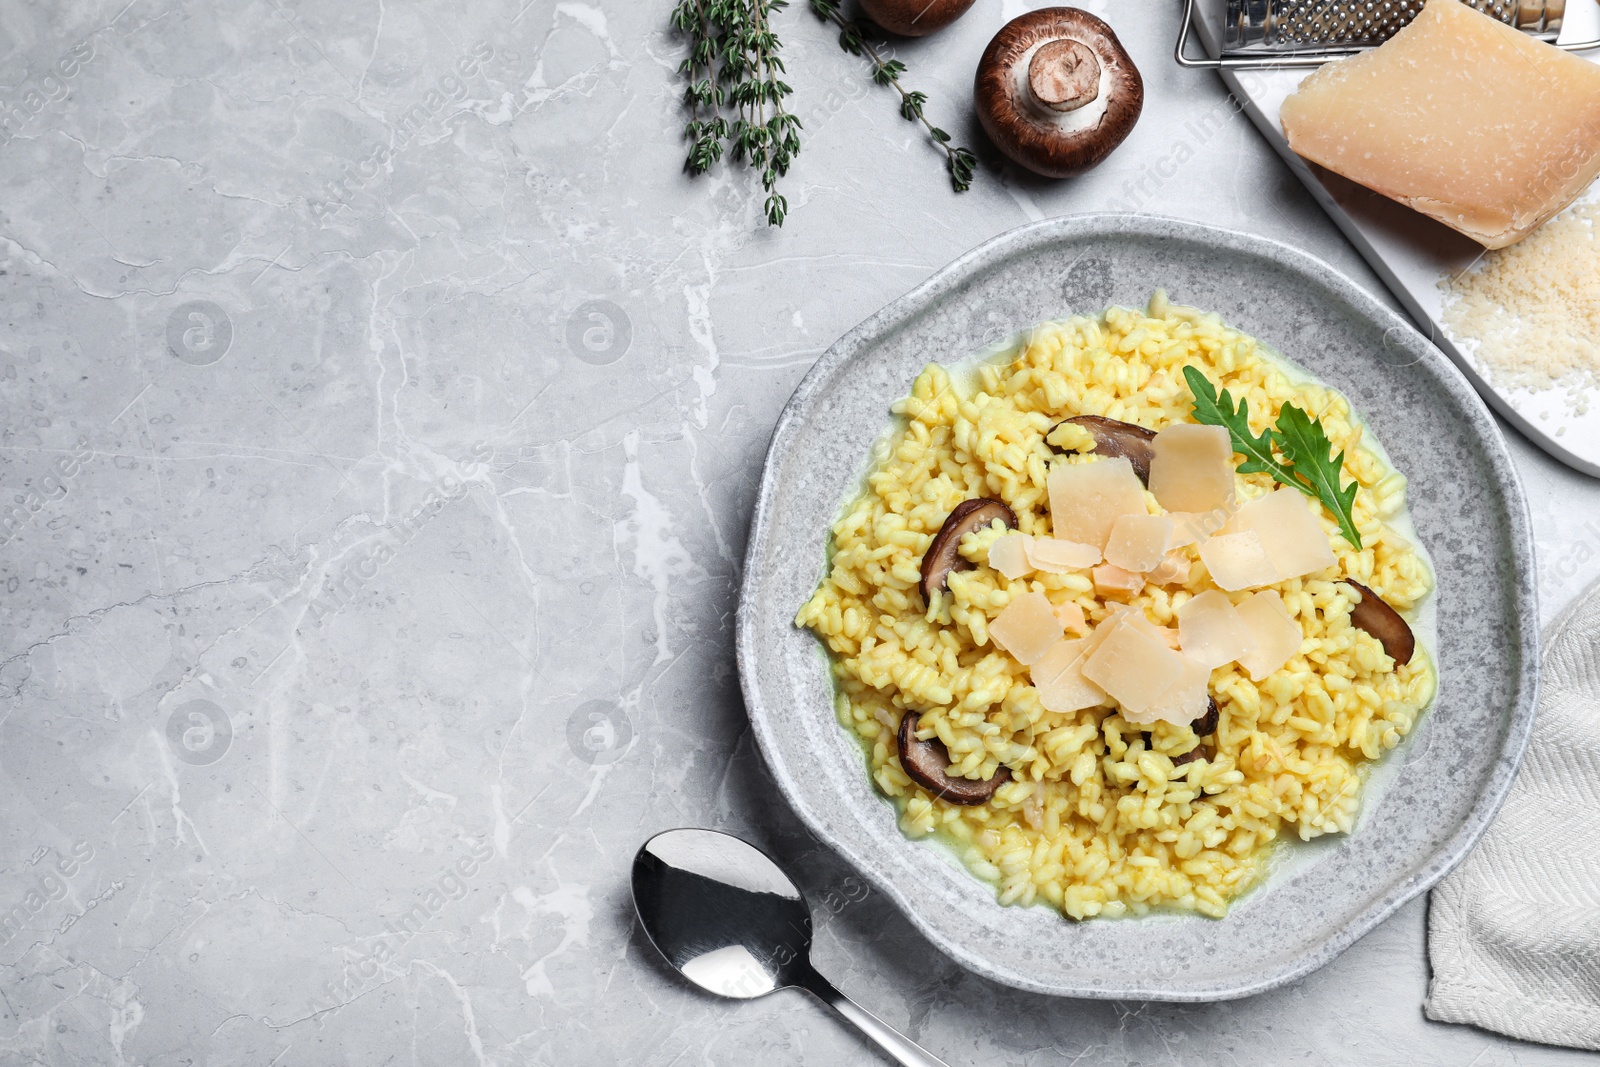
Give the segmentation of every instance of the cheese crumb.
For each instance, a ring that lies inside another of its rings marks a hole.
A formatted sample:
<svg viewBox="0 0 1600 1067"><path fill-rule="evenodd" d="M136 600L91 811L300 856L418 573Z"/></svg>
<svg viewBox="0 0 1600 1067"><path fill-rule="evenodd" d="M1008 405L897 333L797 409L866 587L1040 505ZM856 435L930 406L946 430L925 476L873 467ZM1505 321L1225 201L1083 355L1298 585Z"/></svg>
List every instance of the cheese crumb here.
<svg viewBox="0 0 1600 1067"><path fill-rule="evenodd" d="M1167 553L1156 567L1146 574L1148 582L1159 585L1182 585L1188 582L1191 570L1191 562L1187 555L1180 550L1175 549Z"/></svg>
<svg viewBox="0 0 1600 1067"><path fill-rule="evenodd" d="M1077 603L1069 601L1056 607L1055 614L1062 624L1064 629L1078 633L1087 633L1090 628L1083 609Z"/></svg>
<svg viewBox="0 0 1600 1067"><path fill-rule="evenodd" d="M1133 572L1109 563L1094 567L1092 574L1095 591L1101 597L1131 598L1139 593L1145 585L1145 579L1142 573Z"/></svg>

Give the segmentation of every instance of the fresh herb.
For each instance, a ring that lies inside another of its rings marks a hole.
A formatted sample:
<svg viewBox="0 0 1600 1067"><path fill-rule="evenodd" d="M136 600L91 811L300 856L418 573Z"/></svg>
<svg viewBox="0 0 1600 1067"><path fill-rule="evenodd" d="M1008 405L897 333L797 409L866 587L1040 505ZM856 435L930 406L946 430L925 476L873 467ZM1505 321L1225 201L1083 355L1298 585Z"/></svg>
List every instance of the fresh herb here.
<svg viewBox="0 0 1600 1067"><path fill-rule="evenodd" d="M1198 423L1221 426L1229 430L1234 450L1247 458L1238 468L1239 473L1268 473L1279 482L1319 500L1335 518L1345 539L1358 550L1363 546L1353 518L1353 503L1358 488L1355 482L1341 489L1340 478L1344 452L1332 456L1333 447L1320 423L1290 402L1282 405L1275 428L1253 436L1248 423L1248 401L1242 398L1236 404L1226 388L1219 392L1197 367L1187 366L1182 369L1193 396L1193 412Z"/></svg>
<svg viewBox="0 0 1600 1067"><path fill-rule="evenodd" d="M768 225L781 226L787 213L787 201L775 188L800 148L798 118L785 111L783 101L793 90L781 79L785 69L778 53L782 44L771 28L771 14L787 5L787 0L680 0L670 19L675 29L689 39L690 50L678 69L688 81L684 98L692 113L684 132L691 145L684 166L691 175L700 175L721 159L725 147L731 160L745 162L759 174L767 196L764 206Z"/></svg>
<svg viewBox="0 0 1600 1067"><path fill-rule="evenodd" d="M876 85L893 87L901 96L900 113L907 121L920 121L926 129L930 138L946 155L946 166L954 192L964 192L970 188L977 160L974 154L966 148L954 145L948 133L930 123L923 112L928 96L920 91L908 91L899 83L899 76L907 71L906 65L897 59L885 59L869 40L875 29L869 21L843 18L840 9L840 0L810 0L811 9L819 19L839 27L839 45L849 54L867 59L872 68L871 77Z"/></svg>

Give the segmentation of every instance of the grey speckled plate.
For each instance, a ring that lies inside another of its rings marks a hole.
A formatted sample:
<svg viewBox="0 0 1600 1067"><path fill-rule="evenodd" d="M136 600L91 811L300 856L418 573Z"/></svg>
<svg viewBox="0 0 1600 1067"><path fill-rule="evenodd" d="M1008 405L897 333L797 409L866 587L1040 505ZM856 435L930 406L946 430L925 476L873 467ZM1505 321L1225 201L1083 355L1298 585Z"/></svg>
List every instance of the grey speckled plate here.
<svg viewBox="0 0 1600 1067"><path fill-rule="evenodd" d="M1302 253L1259 237L1147 216L1094 215L1053 219L1014 230L968 253L840 339L807 375L782 414L771 442L749 540L738 622L738 655L749 717L777 783L803 820L887 895L941 949L975 972L1016 987L1063 996L1201 1001L1246 996L1286 983L1324 964L1460 862L1492 817L1509 786L1532 723L1539 657L1530 529L1520 484L1492 418L1462 375L1408 324L1344 277ZM892 806L873 789L858 745L836 724L822 646L791 621L822 575L827 532L842 504L856 492L872 443L889 423L888 409L927 361L956 362L1039 321L1116 304L1140 308L1158 286L1176 302L1216 311L1346 394L1409 479L1412 518L1437 567L1440 693L1413 737L1388 758L1399 763L1366 793L1355 833L1287 849L1292 857L1220 920L1167 914L1077 923L1047 907L1007 908L938 845L903 838Z"/></svg>

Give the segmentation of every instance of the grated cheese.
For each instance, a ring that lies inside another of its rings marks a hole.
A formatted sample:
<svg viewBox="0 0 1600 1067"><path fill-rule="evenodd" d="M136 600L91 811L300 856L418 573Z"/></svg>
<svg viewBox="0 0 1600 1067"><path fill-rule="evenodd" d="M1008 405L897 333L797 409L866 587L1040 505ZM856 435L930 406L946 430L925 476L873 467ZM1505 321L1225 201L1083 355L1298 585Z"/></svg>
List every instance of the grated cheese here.
<svg viewBox="0 0 1600 1067"><path fill-rule="evenodd" d="M1477 341L1476 359L1498 387L1540 390L1564 385L1577 415L1587 411L1585 391L1600 386L1600 202L1587 202L1569 209L1514 246L1486 254L1474 268L1439 283L1445 297L1443 324L1457 339Z"/></svg>

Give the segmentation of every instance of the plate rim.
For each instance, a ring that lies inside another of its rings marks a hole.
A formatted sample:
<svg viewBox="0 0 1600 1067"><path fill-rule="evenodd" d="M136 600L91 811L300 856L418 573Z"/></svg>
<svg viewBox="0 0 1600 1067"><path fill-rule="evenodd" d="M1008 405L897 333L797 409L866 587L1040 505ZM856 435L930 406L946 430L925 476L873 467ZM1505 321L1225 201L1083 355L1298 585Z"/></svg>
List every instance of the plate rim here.
<svg viewBox="0 0 1600 1067"><path fill-rule="evenodd" d="M1027 223L990 238L962 254L837 338L808 370L782 409L763 457L760 482L748 532L736 614L736 657L747 714L769 772L783 797L813 835L841 856L891 902L929 942L964 968L1010 987L1053 996L1096 999L1132 999L1195 1003L1239 999L1281 987L1323 967L1400 908L1436 884L1468 855L1500 808L1515 777L1531 733L1539 694L1540 643L1531 520L1522 481L1492 413L1459 368L1407 320L1335 268L1285 243L1257 234L1149 213L1099 212L1060 216ZM924 919L920 907L850 843L832 834L780 758L766 700L753 667L759 635L752 605L765 578L763 568L749 566L766 547L776 491L776 461L816 393L865 343L926 311L944 293L971 279L985 263L1065 240L1117 236L1202 240L1233 252L1259 255L1335 294L1375 326L1403 332L1471 420L1505 504L1513 555L1512 592L1520 670L1513 679L1505 741L1480 793L1459 828L1434 851L1422 868L1392 891L1374 900L1331 936L1305 952L1238 982L1195 990L1165 985L1156 977L1123 985L1066 986L1044 982L999 966L945 936Z"/></svg>

